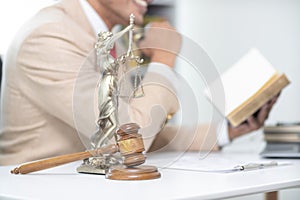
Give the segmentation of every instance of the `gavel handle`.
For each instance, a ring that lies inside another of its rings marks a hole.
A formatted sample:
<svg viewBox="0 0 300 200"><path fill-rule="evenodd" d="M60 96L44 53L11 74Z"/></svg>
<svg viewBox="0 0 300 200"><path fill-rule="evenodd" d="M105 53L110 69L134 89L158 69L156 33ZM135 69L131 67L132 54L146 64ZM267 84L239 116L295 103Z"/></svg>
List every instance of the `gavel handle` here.
<svg viewBox="0 0 300 200"><path fill-rule="evenodd" d="M81 160L88 158L94 155L102 155L108 153L114 153L118 151L118 149L117 145L113 144L110 145L94 150L93 150L82 152L75 153L48 158L30 162L22 164L18 167L14 168L11 172L13 174L25 174L50 168L69 163L74 161Z"/></svg>

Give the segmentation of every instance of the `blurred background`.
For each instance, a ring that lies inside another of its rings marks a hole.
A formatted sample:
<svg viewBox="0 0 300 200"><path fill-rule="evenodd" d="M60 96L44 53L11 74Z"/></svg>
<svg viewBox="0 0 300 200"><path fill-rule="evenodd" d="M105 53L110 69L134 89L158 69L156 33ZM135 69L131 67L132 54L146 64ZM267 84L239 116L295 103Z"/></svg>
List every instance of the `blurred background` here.
<svg viewBox="0 0 300 200"><path fill-rule="evenodd" d="M153 15L162 16L166 18L177 28L178 32L191 39L201 46L206 52L213 62L220 73L224 72L227 68L231 66L251 48L256 47L273 65L278 71L286 73L291 83L282 93L277 104L272 111L266 124L273 125L278 122L300 122L300 116L300 0L294 0L186 0L154 0L149 9L149 15ZM0 53L1 59L5 54L5 52L11 40L22 24L36 13L41 8L57 1L53 0L9 0L11 1L0 1L0 22L1 26L0 49ZM224 151L245 152L255 152L259 153L264 148L265 144L263 137L262 129L246 136L239 138L225 148ZM200 109L200 113L199 117L202 123L209 122L213 108L203 95L200 93L198 101ZM298 199L300 195L299 188L280 191L280 199ZM183 74L188 79L191 73L187 71L187 63L179 59L176 68L177 72ZM203 79L193 80L193 84L195 91L201 93L206 85ZM233 198L236 199L263 199L263 194L257 194L243 197Z"/></svg>
<svg viewBox="0 0 300 200"><path fill-rule="evenodd" d="M215 64L217 68L221 73L231 66L251 48L254 47L258 48L261 52L272 64L278 71L286 73L291 81L290 85L284 89L266 124L274 124L278 122L296 122L300 121L300 95L298 91L300 90L300 59L299 55L300 51L300 25L299 21L300 17L300 1L294 0L246 0L242 1L236 0L187 0L185 1L176 1L176 26L180 32L189 37L199 44L204 48ZM260 150L255 144L251 150ZM203 106L204 113L210 106ZM202 105L206 104L205 99L203 99ZM246 146L240 144L241 148ZM252 136L258 135L254 133Z"/></svg>

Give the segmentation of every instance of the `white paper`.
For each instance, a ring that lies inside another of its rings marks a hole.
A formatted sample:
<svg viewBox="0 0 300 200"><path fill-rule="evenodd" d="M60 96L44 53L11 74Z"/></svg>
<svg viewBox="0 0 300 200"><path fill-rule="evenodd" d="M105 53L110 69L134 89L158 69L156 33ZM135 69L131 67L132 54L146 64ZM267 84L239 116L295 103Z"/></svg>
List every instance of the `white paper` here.
<svg viewBox="0 0 300 200"><path fill-rule="evenodd" d="M171 153L165 154L167 153L161 154L165 157L156 156L147 158L147 164L154 165L162 169L168 169L183 170L204 172L219 173L229 173L239 171L236 167L239 166L246 165L250 163L257 163L264 164L272 162L272 160L265 160L258 157L256 158L244 156L243 158L234 154L224 154L220 152L218 153L204 153L190 152L181 154L175 153ZM291 163L285 162L276 162L280 165L287 165Z"/></svg>

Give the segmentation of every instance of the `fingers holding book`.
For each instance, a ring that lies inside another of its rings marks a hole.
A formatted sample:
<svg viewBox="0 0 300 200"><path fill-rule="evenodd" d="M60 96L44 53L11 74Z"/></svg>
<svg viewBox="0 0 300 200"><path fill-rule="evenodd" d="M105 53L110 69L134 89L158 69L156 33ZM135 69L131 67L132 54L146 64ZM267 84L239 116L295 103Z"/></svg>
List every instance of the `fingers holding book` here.
<svg viewBox="0 0 300 200"><path fill-rule="evenodd" d="M229 124L228 128L229 137L231 140L235 138L246 134L259 129L264 126L265 121L268 119L269 114L271 111L274 105L277 101L279 97L280 93L271 99L265 104L256 112L251 116L243 123L238 126L234 127L230 125Z"/></svg>

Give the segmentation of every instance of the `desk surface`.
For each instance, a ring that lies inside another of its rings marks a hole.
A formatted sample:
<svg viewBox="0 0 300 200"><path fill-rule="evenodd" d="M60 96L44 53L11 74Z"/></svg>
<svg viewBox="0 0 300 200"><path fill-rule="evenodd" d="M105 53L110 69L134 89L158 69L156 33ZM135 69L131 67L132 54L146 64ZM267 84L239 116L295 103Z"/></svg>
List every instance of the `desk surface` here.
<svg viewBox="0 0 300 200"><path fill-rule="evenodd" d="M80 174L76 172L76 167L82 162L76 162L50 169L25 175L16 175L10 174L10 170L16 166L0 166L0 199L85 199L104 199L108 198L113 199L192 199L210 199L230 197L258 193L274 191L287 188L300 186L300 164L299 160L292 160L290 165L286 165L256 170L227 173L204 172L184 170L177 170L165 168L159 168L163 178L153 180L141 181L117 181L105 179L105 177L101 175ZM250 160L255 160L259 159L258 155L238 154L228 154L220 152L211 154L208 156L219 156L223 158L236 158ZM161 165L161 158L173 158L168 153L157 155L149 155L148 159L151 164ZM198 156L192 153L187 154Z"/></svg>

